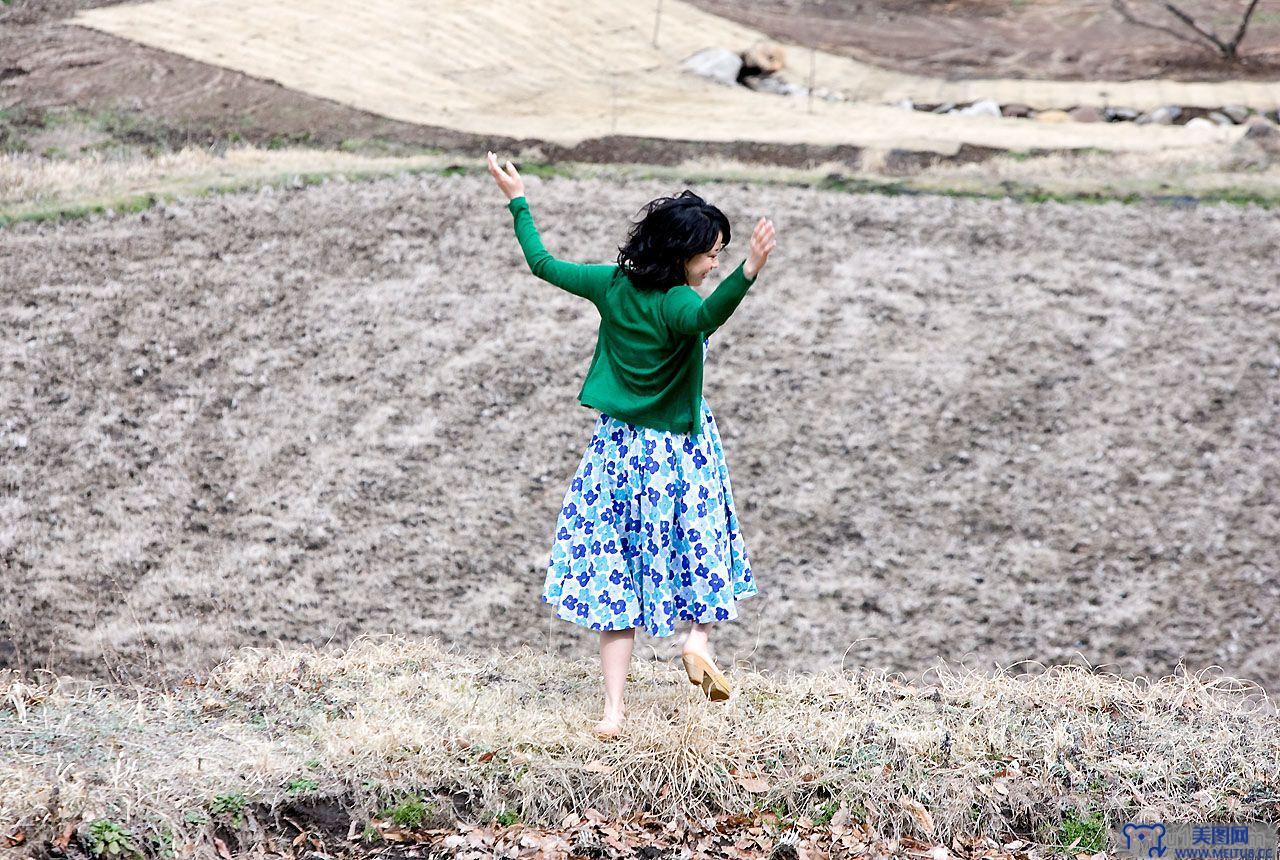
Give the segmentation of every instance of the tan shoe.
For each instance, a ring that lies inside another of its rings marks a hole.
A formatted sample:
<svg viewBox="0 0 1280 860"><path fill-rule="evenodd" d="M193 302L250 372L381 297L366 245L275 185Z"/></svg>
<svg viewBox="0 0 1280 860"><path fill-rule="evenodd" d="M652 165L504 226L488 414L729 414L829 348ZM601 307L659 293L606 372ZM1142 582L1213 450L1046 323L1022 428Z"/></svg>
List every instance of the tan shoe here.
<svg viewBox="0 0 1280 860"><path fill-rule="evenodd" d="M723 701L729 699L731 690L728 680L718 669L713 662L696 653L682 653L682 660L691 683L701 685L704 694L712 701Z"/></svg>

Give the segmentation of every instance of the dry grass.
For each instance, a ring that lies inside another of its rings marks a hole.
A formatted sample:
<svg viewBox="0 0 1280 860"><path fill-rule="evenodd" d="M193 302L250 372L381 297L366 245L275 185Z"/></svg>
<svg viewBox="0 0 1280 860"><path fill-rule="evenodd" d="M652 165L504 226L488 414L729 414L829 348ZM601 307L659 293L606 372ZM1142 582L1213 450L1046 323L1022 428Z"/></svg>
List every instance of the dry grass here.
<svg viewBox="0 0 1280 860"><path fill-rule="evenodd" d="M718 158L692 160L678 166L574 163L557 163L554 172L569 177L637 177L674 178L694 175L703 180L734 180L814 185L834 177L910 190L988 195L1125 198L1129 196L1178 195L1248 199L1268 203L1280 200L1280 165L1247 140L1233 149L1214 154L1094 152L1029 156L1015 153L968 164L946 160L905 175L890 165L886 150L866 150L858 170L833 162L818 163L808 169L773 167ZM482 165L459 155L371 156L327 150L299 148L267 150L244 146L217 153L195 147L151 157L138 154L119 156L95 152L75 159L57 160L25 154L0 155L0 222L110 210L129 211L189 195L289 184L312 178L343 177L357 179L424 171L435 172L460 165L481 171ZM536 162L542 154L534 147L514 155Z"/></svg>
<svg viewBox="0 0 1280 860"><path fill-rule="evenodd" d="M0 676L0 744L9 752L0 763L0 821L25 828L33 846L73 823L108 818L138 834L171 832L174 847L205 842L219 821L216 799L243 795L247 816L242 833L252 844L258 813L309 795L340 800L358 826L384 806L414 792L465 800L462 814L484 821L503 811L533 825L559 822L568 812L594 808L609 816L643 808L681 819L763 806L801 815L834 801L883 833L945 840L956 834L1020 834L1051 842L1068 809L1107 817L1274 819L1280 775L1280 733L1266 694L1234 680L1187 675L1135 682L1072 667L986 677L942 667L923 690L904 685L894 676L862 669L778 677L737 670L735 699L721 706L703 701L674 664L636 660L629 695L630 728L619 742L603 745L586 734L599 696L595 661L569 661L524 648L511 653L458 653L432 641L360 637L342 652L243 648L198 683L167 690L93 685L60 677Z"/></svg>
<svg viewBox="0 0 1280 860"><path fill-rule="evenodd" d="M194 146L152 157L136 154L121 156L96 151L74 159L60 160L21 153L0 155L0 224L6 219L27 218L97 208L136 209L154 199L167 199L212 191L228 191L276 183L314 174L360 176L373 176L442 168L458 160L437 154L405 157L379 157L324 150L299 148L267 150L247 146L230 148L220 154Z"/></svg>

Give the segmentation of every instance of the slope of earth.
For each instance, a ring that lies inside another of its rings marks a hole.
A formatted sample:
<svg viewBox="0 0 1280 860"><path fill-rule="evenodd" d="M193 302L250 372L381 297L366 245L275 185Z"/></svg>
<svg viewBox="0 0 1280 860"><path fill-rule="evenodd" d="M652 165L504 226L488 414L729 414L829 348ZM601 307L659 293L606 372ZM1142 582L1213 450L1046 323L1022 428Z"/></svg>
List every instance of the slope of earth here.
<svg viewBox="0 0 1280 860"><path fill-rule="evenodd" d="M1280 13L1264 4L1256 11L1240 50L1242 63L1227 62L1207 43L1193 44L1170 33L1124 22L1108 0L864 0L852 3L826 0L793 0L783 3L748 0L689 0L694 6L761 30L778 39L811 46L906 73L958 79L995 78L1074 80L1126 80L1158 77L1183 81L1280 80ZM1233 35L1247 3L1242 0L1183 0L1176 5L1223 36ZM1156 3L1135 0L1130 4L1142 19L1178 31L1179 25Z"/></svg>
<svg viewBox="0 0 1280 860"><path fill-rule="evenodd" d="M595 343L595 308L530 276L490 178L425 176L194 200L135 215L65 224L18 224L0 232L1 325L8 334L1 434L5 527L0 536L0 664L96 674L177 675L245 643L346 641L362 631L431 634L477 647L528 644L563 654L593 654L595 635L554 619L539 598L555 516L595 419L574 400ZM1277 454L1280 294L1268 267L1280 225L1259 207L1164 208L857 195L733 182L698 186L736 225L724 272L741 260L747 227L765 213L779 226L780 247L748 298L711 342L705 391L722 429L744 532L761 590L717 636L720 653L777 669L863 664L916 671L940 657L955 661L1086 660L1123 673L1168 674L1181 658L1276 684ZM529 180L531 208L552 253L572 261L608 261L641 205L680 186L649 180ZM675 639L651 643L672 655Z"/></svg>
<svg viewBox="0 0 1280 860"><path fill-rule="evenodd" d="M338 0L282 0L265 9L246 0L229 0L211 11L197 0L161 0L81 12L73 22L400 120L438 123L466 132L548 140L567 147L606 135L682 140L743 141L769 145L894 147L953 155L963 146L1010 149L1097 148L1118 151L1216 147L1238 138L1244 129L1116 123L1042 123L988 117L946 116L890 106L905 94L916 100L941 97L947 82L886 73L823 51L816 59L818 80L851 92L848 100L801 99L715 83L681 69L682 60L711 44L742 49L760 39L762 33L673 0L663 9L666 27L655 41L649 17L633 12L621 17L606 1L534 0L511 9L495 0L460 7L431 0L371 2L354 18ZM1280 106L1280 85L1239 84L1209 102L1212 108L1229 101L1266 111ZM1134 108L1155 108L1171 97L1146 86L1116 83L1114 97ZM1018 84L1018 99L1039 108L1046 104ZM1080 98L1071 85L1068 100Z"/></svg>
<svg viewBox="0 0 1280 860"><path fill-rule="evenodd" d="M256 69L257 77L226 67L234 62L212 56L214 65L67 23L74 11L115 4L98 0L61 0L43 5L19 0L15 8L1 12L0 55L7 57L0 87L0 110L66 107L121 113L113 122L117 134L133 139L159 139L167 144L233 138L265 143L286 140L333 144L374 139L392 145L482 149L521 137L548 157L580 160L665 162L706 149L729 157L801 165L816 157L855 158L858 146L880 145L953 155L958 144L1023 148L1097 147L1109 149L1156 146L1211 147L1227 143L1234 130L1107 127L1091 124L1046 128L1033 123L919 115L872 106L817 103L818 116L803 111L774 126L814 125L813 134L799 134L807 143L755 140L728 117L700 122L696 128L668 127L637 114L647 89L625 69L599 67L597 86L565 97L575 106L574 122L527 128L507 121L500 127L461 121L444 111L413 112L404 92L430 93L440 88L400 80L386 104L365 95L352 99L320 87L312 94L280 85L273 70ZM998 93L961 91L944 80L905 76L845 60L833 43L821 66L829 84L849 92L880 93L880 100L1010 96L1048 106L1099 101L1096 89L1074 90L1060 82L1023 93L1006 80ZM667 11L666 50L682 55L725 33L748 32L727 20L701 16L717 25L677 28L673 8ZM1243 81L1219 98L1201 86L1174 99L1216 106L1222 100L1253 104L1259 110L1274 110L1276 98L1244 88L1261 85ZM1136 105L1161 103L1165 97L1145 84L1125 96ZM719 99L704 105L695 98L683 113L723 112ZM853 125L828 140L831 121L848 112ZM353 75L350 86L369 87L368 74ZM752 100L751 114L760 105L752 93L732 93ZM863 140L869 129L880 129L878 138ZM573 139L560 139L566 126L573 128ZM703 87L693 87L678 98L696 95ZM565 93L563 81L550 89Z"/></svg>

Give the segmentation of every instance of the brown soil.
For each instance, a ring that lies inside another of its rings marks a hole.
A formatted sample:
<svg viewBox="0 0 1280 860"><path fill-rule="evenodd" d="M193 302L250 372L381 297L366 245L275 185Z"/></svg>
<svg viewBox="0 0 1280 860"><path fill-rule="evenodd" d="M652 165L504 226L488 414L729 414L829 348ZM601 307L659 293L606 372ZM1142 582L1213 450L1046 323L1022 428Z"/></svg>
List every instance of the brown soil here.
<svg viewBox="0 0 1280 860"><path fill-rule="evenodd" d="M538 599L555 515L590 432L592 414L573 400L596 336L594 310L530 276L511 233L510 218L488 176L419 177L202 199L128 217L64 224L19 224L0 232L0 280L12 294L0 320L12 347L3 395L7 539L0 549L0 664L78 673L173 676L212 663L238 644L346 642L361 631L435 635L464 647L530 646L590 658L595 636L554 617ZM1280 238L1277 219L1258 207L1171 208L870 196L732 182L697 188L744 226L766 212L778 226L781 246L751 296L711 345L706 393L721 427L760 593L716 636L720 652L774 671L839 667L844 661L914 671L938 658L973 663L1086 660L1128 675L1215 664L1273 686L1280 682L1275 616L1277 446L1280 297L1265 265ZM530 199L549 248L566 260L609 260L630 216L646 201L673 190L657 180L530 180ZM670 660L676 639L651 641Z"/></svg>
<svg viewBox="0 0 1280 860"><path fill-rule="evenodd" d="M690 0L694 5L796 44L812 46L890 69L951 79L982 78L1019 78L1073 80L1126 80L1158 77L1179 80L1273 80L1280 76L1280 11L1265 4L1257 10L1240 49L1241 63L1227 63L1210 44L1194 45L1166 33L1125 23L1106 0L948 0L794 0L785 4L732 0ZM1177 5L1226 39L1235 32L1247 3L1242 0L1184 0ZM1176 21L1153 2L1133 0L1130 5L1145 20L1177 28ZM789 65L801 74L806 67L802 57L789 57Z"/></svg>

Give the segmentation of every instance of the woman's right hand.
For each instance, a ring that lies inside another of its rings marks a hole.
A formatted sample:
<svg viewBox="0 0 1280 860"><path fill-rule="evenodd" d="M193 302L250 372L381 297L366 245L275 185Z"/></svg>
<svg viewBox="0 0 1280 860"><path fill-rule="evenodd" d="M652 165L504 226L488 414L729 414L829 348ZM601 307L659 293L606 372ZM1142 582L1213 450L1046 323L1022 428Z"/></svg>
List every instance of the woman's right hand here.
<svg viewBox="0 0 1280 860"><path fill-rule="evenodd" d="M748 257L744 267L744 275L749 279L754 278L766 262L770 253L776 245L775 236L775 229L771 220L761 217L757 223L750 240Z"/></svg>
<svg viewBox="0 0 1280 860"><path fill-rule="evenodd" d="M506 168L500 167L495 154L490 151L487 156L488 162L488 169L503 192L510 200L525 194L523 181L516 170L514 164L510 161L506 161Z"/></svg>

